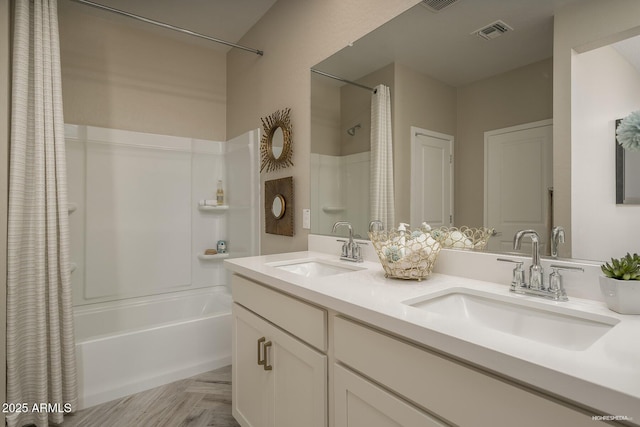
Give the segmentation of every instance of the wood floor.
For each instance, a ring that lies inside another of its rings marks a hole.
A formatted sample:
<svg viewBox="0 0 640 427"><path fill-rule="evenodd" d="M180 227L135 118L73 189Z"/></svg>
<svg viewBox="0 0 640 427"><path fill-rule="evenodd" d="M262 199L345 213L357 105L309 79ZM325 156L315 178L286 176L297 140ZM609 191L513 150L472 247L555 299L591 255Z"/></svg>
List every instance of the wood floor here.
<svg viewBox="0 0 640 427"><path fill-rule="evenodd" d="M235 427L240 425L231 416L231 366L200 375L89 408L65 417L62 427L199 427L204 426L227 427Z"/></svg>

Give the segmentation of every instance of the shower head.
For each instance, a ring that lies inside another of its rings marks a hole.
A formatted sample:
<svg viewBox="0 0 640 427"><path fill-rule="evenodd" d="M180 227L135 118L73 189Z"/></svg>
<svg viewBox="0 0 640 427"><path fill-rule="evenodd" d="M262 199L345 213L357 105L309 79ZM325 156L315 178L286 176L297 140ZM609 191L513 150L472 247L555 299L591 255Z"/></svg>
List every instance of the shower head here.
<svg viewBox="0 0 640 427"><path fill-rule="evenodd" d="M355 136L356 130L362 127L360 126L362 125L358 124L354 126L348 129L347 128L347 133L351 136Z"/></svg>

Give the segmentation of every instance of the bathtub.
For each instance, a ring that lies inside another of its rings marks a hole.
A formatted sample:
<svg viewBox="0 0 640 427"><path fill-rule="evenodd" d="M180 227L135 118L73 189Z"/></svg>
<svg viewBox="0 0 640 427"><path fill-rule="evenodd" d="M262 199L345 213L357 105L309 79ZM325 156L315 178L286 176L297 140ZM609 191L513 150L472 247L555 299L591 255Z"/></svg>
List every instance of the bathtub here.
<svg viewBox="0 0 640 427"><path fill-rule="evenodd" d="M79 395L79 405L81 409L231 364L231 295L225 286L209 288L75 307L74 314Z"/></svg>

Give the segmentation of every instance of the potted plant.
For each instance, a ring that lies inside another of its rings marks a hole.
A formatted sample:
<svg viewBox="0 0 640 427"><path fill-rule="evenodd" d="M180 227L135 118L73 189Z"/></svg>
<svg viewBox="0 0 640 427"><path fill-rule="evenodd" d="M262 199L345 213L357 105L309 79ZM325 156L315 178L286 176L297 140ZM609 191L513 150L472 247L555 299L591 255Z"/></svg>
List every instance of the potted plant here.
<svg viewBox="0 0 640 427"><path fill-rule="evenodd" d="M628 253L622 258L616 259L612 258L610 263L608 262L600 266L605 276L600 276L600 288L609 309L622 314L640 314L640 257L637 253L633 255Z"/></svg>

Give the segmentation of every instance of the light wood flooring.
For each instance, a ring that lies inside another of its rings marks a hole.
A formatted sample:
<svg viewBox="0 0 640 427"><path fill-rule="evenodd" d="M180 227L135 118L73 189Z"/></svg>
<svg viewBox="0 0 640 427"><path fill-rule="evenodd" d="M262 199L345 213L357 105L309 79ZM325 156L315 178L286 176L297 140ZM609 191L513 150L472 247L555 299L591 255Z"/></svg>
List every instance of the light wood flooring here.
<svg viewBox="0 0 640 427"><path fill-rule="evenodd" d="M235 427L240 425L231 416L231 366L229 366L189 378L79 411L66 417L61 427L199 427L204 426L227 427Z"/></svg>

